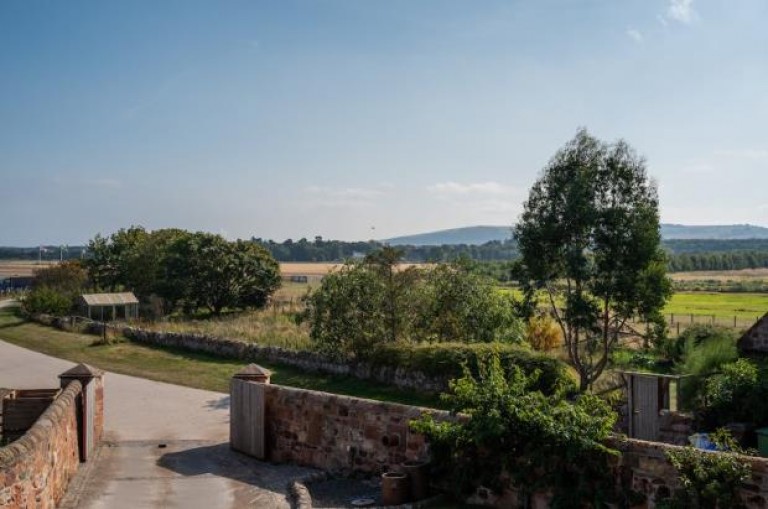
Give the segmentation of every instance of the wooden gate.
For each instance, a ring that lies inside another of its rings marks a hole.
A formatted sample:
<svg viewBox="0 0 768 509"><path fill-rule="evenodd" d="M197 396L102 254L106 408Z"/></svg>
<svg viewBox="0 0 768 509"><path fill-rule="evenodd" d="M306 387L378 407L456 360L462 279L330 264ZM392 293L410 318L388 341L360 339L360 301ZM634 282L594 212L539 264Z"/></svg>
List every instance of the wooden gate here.
<svg viewBox="0 0 768 509"><path fill-rule="evenodd" d="M265 459L266 454L265 447L265 440L264 417L265 411L264 384L234 378L231 382L230 423L230 443L232 448L259 459Z"/></svg>

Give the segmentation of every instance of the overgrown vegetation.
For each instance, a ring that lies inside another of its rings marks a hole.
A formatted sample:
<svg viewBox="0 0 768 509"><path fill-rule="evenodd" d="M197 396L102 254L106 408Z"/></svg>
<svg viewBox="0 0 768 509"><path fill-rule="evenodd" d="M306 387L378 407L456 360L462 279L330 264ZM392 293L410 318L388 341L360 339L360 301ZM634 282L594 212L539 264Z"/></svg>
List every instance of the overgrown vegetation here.
<svg viewBox="0 0 768 509"><path fill-rule="evenodd" d="M552 490L554 497L550 506L562 508L599 507L612 497L613 482L606 462L615 452L604 445L617 417L602 400L587 393L573 402L568 401L562 388L547 396L535 388L538 382L536 373L527 375L514 365L508 372L503 366L500 357L495 354L479 365L477 376L466 369L463 377L451 383L451 391L442 397L452 412L466 416L453 422L437 422L428 414L411 423L411 428L429 437L433 460L448 485L460 495L470 493L480 485L501 492L508 483L520 490L524 497L540 490Z"/></svg>
<svg viewBox="0 0 768 509"><path fill-rule="evenodd" d="M710 435L711 441L715 444L720 452L715 453L696 449L690 446L680 449L667 450L666 456L677 471L682 488L674 494L672 498L658 503L657 507L668 509L706 509L741 508L743 504L738 493L742 485L751 475L751 466L740 454L744 452L725 430L721 429Z"/></svg>
<svg viewBox="0 0 768 509"><path fill-rule="evenodd" d="M88 279L87 273L79 261L68 261L63 263L46 267L35 271L32 290L25 296L24 301L25 310L30 313L43 313L55 315L63 315L69 313L73 308L76 298L86 288Z"/></svg>
<svg viewBox="0 0 768 509"><path fill-rule="evenodd" d="M495 291L490 281L475 274L462 262L420 269L412 267L402 270L397 269L401 253L393 248L386 248L367 257L364 261L347 263L341 269L326 276L320 285L308 298L304 317L309 323L311 338L321 351L340 358L367 359L380 345L402 343L464 342L468 343L497 341L513 343L522 343L524 334L522 322L515 316L512 298Z"/></svg>
<svg viewBox="0 0 768 509"><path fill-rule="evenodd" d="M739 359L734 362L727 363L720 366L719 372L707 378L701 390L697 415L704 429L712 429L736 422L743 422L754 423L759 426L768 423L768 386L765 375L753 361L746 359Z"/></svg>
<svg viewBox="0 0 768 509"><path fill-rule="evenodd" d="M451 343L417 344L400 343L382 345L371 353L367 360L374 366L389 366L415 372L421 372L429 376L442 377L446 379L458 378L467 372L477 377L484 362L492 355L498 357L505 373L509 374L514 369L518 369L527 375L534 376L533 388L547 394L553 394L558 389L570 395L576 391L575 378L564 363L550 356L536 352L518 345L493 343Z"/></svg>

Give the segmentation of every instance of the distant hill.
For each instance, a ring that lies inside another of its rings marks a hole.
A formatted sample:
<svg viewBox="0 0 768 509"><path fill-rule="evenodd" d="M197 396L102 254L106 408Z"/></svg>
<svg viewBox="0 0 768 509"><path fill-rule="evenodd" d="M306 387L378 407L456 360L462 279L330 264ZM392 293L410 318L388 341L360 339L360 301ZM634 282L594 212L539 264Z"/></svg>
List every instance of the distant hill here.
<svg viewBox="0 0 768 509"><path fill-rule="evenodd" d="M669 240L680 239L706 239L729 240L752 239L768 239L768 228L748 224L730 225L705 225L697 226L673 224L661 224L662 238Z"/></svg>
<svg viewBox="0 0 768 509"><path fill-rule="evenodd" d="M424 245L431 246L464 244L471 245L480 245L492 241L510 240L512 236L512 231L511 226L472 226L438 231L420 234L404 236L384 240L382 241L394 246L403 245Z"/></svg>
<svg viewBox="0 0 768 509"><path fill-rule="evenodd" d="M509 240L512 234L510 226L472 226L391 238L381 241L394 246L401 245L410 245L431 246L464 244L473 245L478 245L493 241L500 241ZM662 237L666 240L699 239L729 240L748 239L768 239L768 228L748 224L738 225L717 225L695 226L672 224L661 224Z"/></svg>

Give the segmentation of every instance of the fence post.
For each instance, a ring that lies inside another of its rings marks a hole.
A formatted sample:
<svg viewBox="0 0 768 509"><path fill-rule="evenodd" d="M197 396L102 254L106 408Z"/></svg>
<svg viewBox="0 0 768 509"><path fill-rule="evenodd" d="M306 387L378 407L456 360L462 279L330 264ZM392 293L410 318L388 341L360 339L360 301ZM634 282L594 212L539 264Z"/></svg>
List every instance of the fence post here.
<svg viewBox="0 0 768 509"><path fill-rule="evenodd" d="M677 335L679 338L680 334L680 322L679 322L676 324L677 328Z"/></svg>

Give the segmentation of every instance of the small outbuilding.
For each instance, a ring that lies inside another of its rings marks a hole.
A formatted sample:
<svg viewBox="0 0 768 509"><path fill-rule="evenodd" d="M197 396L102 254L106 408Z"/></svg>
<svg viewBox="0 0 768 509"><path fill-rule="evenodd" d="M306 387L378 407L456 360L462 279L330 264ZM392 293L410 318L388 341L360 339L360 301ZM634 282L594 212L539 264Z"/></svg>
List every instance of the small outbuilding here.
<svg viewBox="0 0 768 509"><path fill-rule="evenodd" d="M742 354L764 354L768 353L768 313L767 313L748 329L737 342L737 347Z"/></svg>
<svg viewBox="0 0 768 509"><path fill-rule="evenodd" d="M123 292L119 293L108 293L86 294L81 295L79 299L79 306L83 315L89 318L102 321L107 320L138 318L139 312L139 301L132 292Z"/></svg>

